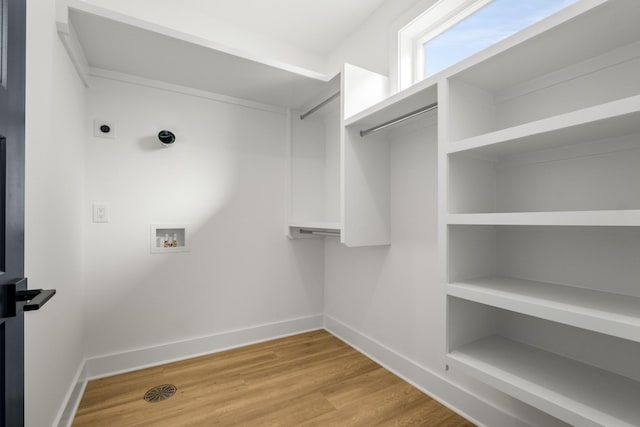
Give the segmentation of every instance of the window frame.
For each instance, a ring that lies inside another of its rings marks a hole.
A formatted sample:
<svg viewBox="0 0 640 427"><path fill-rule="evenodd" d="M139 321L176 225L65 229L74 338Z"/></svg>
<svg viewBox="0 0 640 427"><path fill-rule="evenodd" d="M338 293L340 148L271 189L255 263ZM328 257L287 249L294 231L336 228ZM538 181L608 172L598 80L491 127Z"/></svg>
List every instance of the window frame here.
<svg viewBox="0 0 640 427"><path fill-rule="evenodd" d="M424 59L423 44L429 40L436 37L464 19L495 0L438 0L422 13L398 30L397 34L398 42L398 89L403 90L423 79L424 71Z"/></svg>

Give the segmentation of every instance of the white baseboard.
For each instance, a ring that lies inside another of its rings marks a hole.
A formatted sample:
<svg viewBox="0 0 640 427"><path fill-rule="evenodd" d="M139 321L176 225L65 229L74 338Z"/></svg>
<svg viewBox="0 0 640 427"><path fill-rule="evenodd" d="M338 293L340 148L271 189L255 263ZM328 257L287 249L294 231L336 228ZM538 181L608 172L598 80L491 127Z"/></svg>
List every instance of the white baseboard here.
<svg viewBox="0 0 640 427"><path fill-rule="evenodd" d="M330 316L324 315L324 327L327 331L376 362L391 372L414 386L440 403L450 408L478 426L502 426L519 427L530 426L531 424L493 405L480 397L465 389L454 384L439 374L422 366L398 353L379 342L361 333Z"/></svg>
<svg viewBox="0 0 640 427"><path fill-rule="evenodd" d="M236 330L219 333L209 336L175 342L146 348L137 349L125 352L89 358L86 361L86 378L90 380L105 377L209 354L243 346L318 329L323 329L323 315L317 315L306 317L267 324Z"/></svg>
<svg viewBox="0 0 640 427"><path fill-rule="evenodd" d="M86 385L89 380L115 375L209 354L288 336L321 329L323 328L323 315L315 315L306 317L294 319L226 332L204 337L170 343L118 353L85 359L79 368L72 388L68 391L64 407L60 410L57 421L52 426L67 427L71 425Z"/></svg>
<svg viewBox="0 0 640 427"><path fill-rule="evenodd" d="M469 391L451 382L439 374L424 367L328 315L315 315L306 317L241 329L198 338L85 359L78 371L73 387L68 391L64 406L60 411L57 422L52 426L61 427L69 427L73 420L88 380L110 376L200 356L324 328L329 332L441 403L455 411L479 426L500 426L523 427L531 424L495 406Z"/></svg>
<svg viewBox="0 0 640 427"><path fill-rule="evenodd" d="M74 418L78 408L87 383L86 376L86 360L83 360L79 367L77 372L64 400L65 404L60 410L52 426L63 427L71 427Z"/></svg>

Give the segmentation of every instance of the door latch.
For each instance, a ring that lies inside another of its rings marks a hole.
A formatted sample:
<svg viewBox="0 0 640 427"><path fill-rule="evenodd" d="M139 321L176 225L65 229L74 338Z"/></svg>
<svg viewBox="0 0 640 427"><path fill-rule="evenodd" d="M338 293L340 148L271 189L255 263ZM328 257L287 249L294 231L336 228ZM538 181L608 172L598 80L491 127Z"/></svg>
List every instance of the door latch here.
<svg viewBox="0 0 640 427"><path fill-rule="evenodd" d="M23 278L12 283L5 285L7 300L8 303L5 309L4 317L15 317L17 313L17 307L19 302L24 302L23 307L23 311L31 311L38 310L48 302L56 293L55 289L46 290L38 289L26 290L27 278Z"/></svg>

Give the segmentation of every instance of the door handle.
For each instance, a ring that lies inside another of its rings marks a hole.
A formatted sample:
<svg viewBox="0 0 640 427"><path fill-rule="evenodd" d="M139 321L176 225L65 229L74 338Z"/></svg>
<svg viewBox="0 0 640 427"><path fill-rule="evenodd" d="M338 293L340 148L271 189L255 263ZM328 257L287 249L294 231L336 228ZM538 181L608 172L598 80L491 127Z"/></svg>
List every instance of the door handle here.
<svg viewBox="0 0 640 427"><path fill-rule="evenodd" d="M26 302L22 309L25 311L32 311L39 310L43 306L56 294L56 290L54 289L45 290L41 289L36 289L34 290L30 290L20 291L16 292L16 301L24 301Z"/></svg>
<svg viewBox="0 0 640 427"><path fill-rule="evenodd" d="M19 302L24 302L23 311L31 311L38 310L48 302L56 293L56 289L45 290L41 289L27 290L27 278L23 278L2 287L6 289L6 299L7 303L4 309L4 317L15 317L17 313L17 306Z"/></svg>

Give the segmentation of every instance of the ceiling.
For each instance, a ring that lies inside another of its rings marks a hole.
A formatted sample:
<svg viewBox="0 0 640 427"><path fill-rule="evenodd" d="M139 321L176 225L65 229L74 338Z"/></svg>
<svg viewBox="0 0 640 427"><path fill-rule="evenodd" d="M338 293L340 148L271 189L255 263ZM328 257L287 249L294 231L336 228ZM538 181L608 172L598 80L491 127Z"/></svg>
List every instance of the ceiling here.
<svg viewBox="0 0 640 427"><path fill-rule="evenodd" d="M330 52L385 1L383 0L235 0L182 0L184 4L209 16L215 16L233 24L273 38L285 41L312 52L325 55Z"/></svg>
<svg viewBox="0 0 640 427"><path fill-rule="evenodd" d="M87 0L87 2L128 13L145 9L151 14L160 9L174 9L174 13L184 19L191 15L195 21L210 20L212 26L218 24L231 25L237 29L252 33L318 55L325 56L338 46L352 31L365 21L370 14L382 4L385 0L205 0L182 0L178 2L170 0Z"/></svg>

